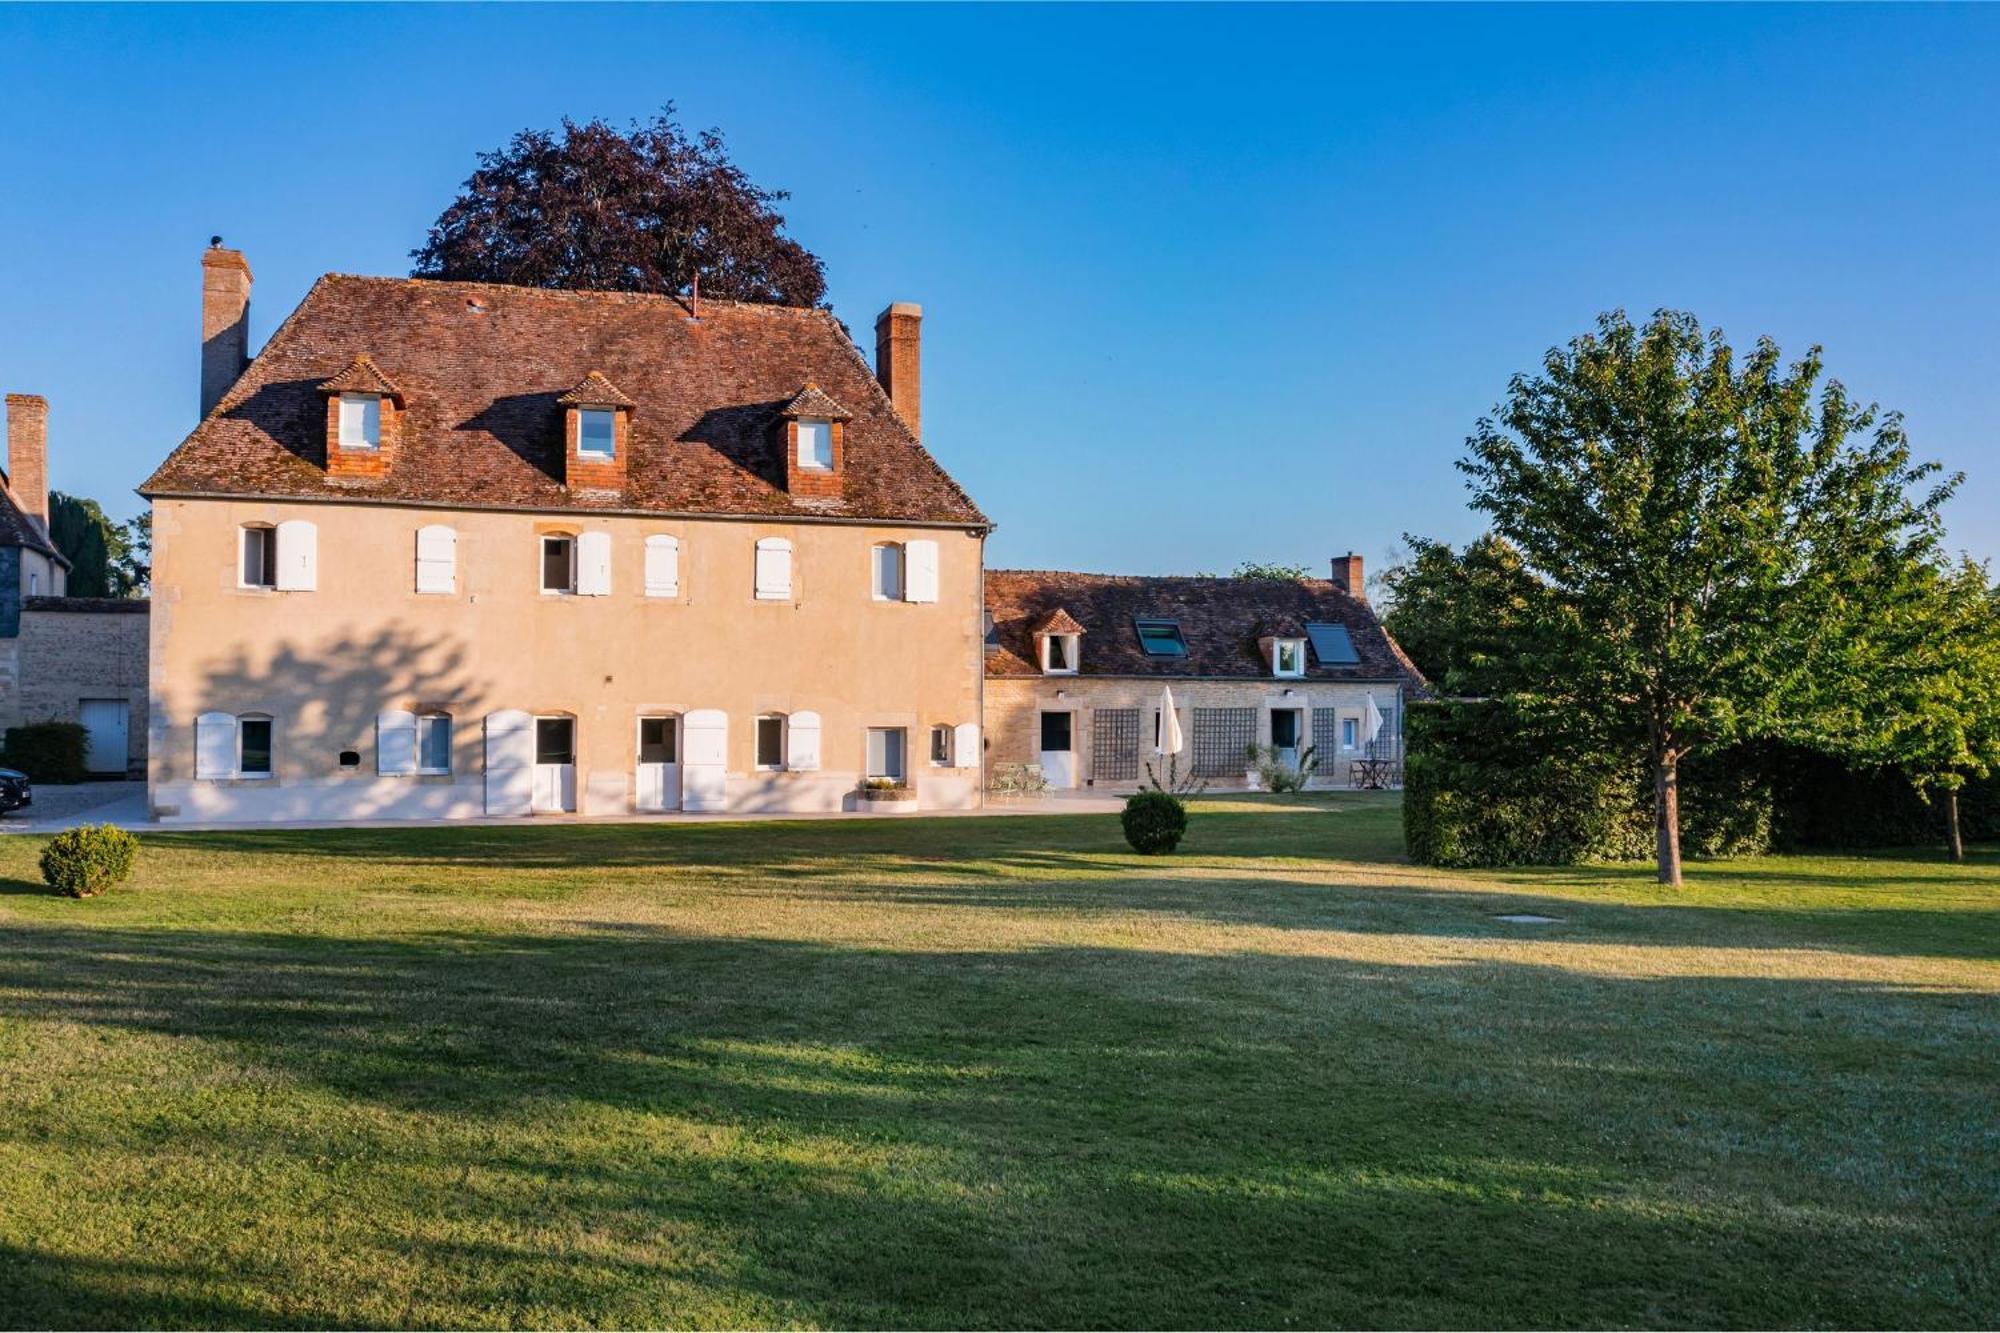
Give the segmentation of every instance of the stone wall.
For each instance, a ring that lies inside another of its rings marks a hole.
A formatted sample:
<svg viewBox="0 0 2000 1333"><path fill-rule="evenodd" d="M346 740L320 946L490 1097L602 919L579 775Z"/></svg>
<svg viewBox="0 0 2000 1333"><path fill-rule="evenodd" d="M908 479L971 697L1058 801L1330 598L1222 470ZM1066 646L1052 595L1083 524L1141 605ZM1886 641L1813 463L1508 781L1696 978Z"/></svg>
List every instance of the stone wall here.
<svg viewBox="0 0 2000 1333"><path fill-rule="evenodd" d="M0 727L52 720L81 721L81 701L88 699L124 699L128 706L128 774L143 776L147 759L149 603L137 600L44 597L26 600L16 639L0 641Z"/></svg>

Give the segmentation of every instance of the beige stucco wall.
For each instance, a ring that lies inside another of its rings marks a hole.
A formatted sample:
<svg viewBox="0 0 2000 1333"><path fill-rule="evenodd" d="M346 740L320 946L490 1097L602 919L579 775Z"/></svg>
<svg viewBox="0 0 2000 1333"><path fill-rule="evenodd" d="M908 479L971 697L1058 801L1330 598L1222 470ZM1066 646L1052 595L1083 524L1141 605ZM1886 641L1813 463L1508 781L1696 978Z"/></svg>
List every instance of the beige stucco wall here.
<svg viewBox="0 0 2000 1333"><path fill-rule="evenodd" d="M734 810L846 809L863 769L866 728L893 725L909 730L910 771L926 808L964 808L980 801L979 767L932 769L927 762L927 728L979 721L982 538L958 529L458 511L365 505L162 499L155 502L149 779L156 813L169 818L453 817L483 813L483 715L508 708L577 718L577 797L583 813L616 814L631 809L638 716L716 708L728 713L728 803ZM276 721L273 779L194 780L194 718L204 711L269 713ZM238 527L306 518L317 525L317 589L278 593L238 587ZM373 727L379 710L442 708L454 714L454 773L446 778L377 776ZM606 597L544 595L539 590L540 533L592 529L612 535L612 590ZM938 603L875 602L870 593L870 546L921 537L939 543ZM814 774L754 771L754 717L810 709L822 716L822 768ZM457 591L448 595L415 593L415 531L432 522L457 530ZM793 598L781 603L754 599L754 543L771 535L793 542ZM643 539L660 532L680 539L679 596L643 596ZM359 751L359 771L340 769L341 750Z"/></svg>
<svg viewBox="0 0 2000 1333"><path fill-rule="evenodd" d="M1346 786L1352 781L1351 763L1360 753L1340 749L1337 738L1314 734L1314 709L1333 708L1339 717L1362 718L1370 692L1382 712L1394 714L1377 753L1387 754L1402 711L1401 688L1393 682L1335 683L1301 680L1163 680L1122 677L1049 676L992 678L987 681L985 704L988 777L997 769L1040 763L1040 714L1045 711L1070 711L1077 786L1098 785L1126 791L1138 784L1130 780L1095 782L1093 717L1099 709L1139 709L1139 774L1152 756L1154 724L1163 684L1171 686L1187 749L1181 757L1181 772L1189 771L1193 758L1195 708L1258 708L1255 737L1260 744L1271 744L1271 712L1278 708L1301 709L1302 745L1319 749L1315 786ZM1242 772L1208 780L1211 787L1243 786Z"/></svg>
<svg viewBox="0 0 2000 1333"><path fill-rule="evenodd" d="M20 554L19 586L21 597L65 595L67 590L67 573L60 563L41 553L22 547Z"/></svg>

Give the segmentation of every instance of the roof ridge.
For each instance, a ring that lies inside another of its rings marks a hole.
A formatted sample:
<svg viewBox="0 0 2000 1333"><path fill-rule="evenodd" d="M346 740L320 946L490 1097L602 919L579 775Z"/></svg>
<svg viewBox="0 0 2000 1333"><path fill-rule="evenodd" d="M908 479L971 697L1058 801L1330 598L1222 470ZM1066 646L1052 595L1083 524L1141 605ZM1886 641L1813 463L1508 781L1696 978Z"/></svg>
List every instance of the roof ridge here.
<svg viewBox="0 0 2000 1333"><path fill-rule="evenodd" d="M989 575L1049 576L1096 579L1115 579L1135 581L1165 581L1231 583L1272 583L1340 589L1331 579L1306 578L1300 579L1268 579L1251 576L1194 574L1134 574L1042 568L998 568L989 566L985 572Z"/></svg>
<svg viewBox="0 0 2000 1333"><path fill-rule="evenodd" d="M561 298L614 298L668 303L691 314L690 299L677 293L601 288L548 287L503 282L354 273L329 269L320 278L361 283L504 292ZM825 313L820 307L790 305L785 303L748 301L732 298L703 296L701 303L704 308L712 306L734 310L766 311L794 315Z"/></svg>

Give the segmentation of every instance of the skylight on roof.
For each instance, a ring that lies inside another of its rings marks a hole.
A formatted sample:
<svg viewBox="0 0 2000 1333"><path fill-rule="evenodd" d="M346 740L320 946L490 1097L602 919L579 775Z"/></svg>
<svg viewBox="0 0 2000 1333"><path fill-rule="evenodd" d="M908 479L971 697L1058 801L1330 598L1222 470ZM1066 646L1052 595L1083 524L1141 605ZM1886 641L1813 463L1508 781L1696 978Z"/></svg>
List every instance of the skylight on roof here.
<svg viewBox="0 0 2000 1333"><path fill-rule="evenodd" d="M1358 665L1359 659L1348 630L1344 625L1330 623L1316 622L1305 626L1314 654L1321 665Z"/></svg>
<svg viewBox="0 0 2000 1333"><path fill-rule="evenodd" d="M1177 621L1170 619L1135 619L1134 626L1142 649L1150 656L1187 656L1187 646Z"/></svg>

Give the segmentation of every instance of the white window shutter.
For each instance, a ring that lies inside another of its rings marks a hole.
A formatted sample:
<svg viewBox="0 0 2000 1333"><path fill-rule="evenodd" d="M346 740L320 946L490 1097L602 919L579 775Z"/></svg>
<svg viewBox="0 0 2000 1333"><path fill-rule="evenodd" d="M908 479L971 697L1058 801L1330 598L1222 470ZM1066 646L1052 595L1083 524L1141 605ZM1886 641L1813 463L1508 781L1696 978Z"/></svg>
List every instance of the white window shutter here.
<svg viewBox="0 0 2000 1333"><path fill-rule="evenodd" d="M664 533L647 536L644 546L644 592L647 597L678 597L679 542L676 537Z"/></svg>
<svg viewBox="0 0 2000 1333"><path fill-rule="evenodd" d="M608 596L611 590L611 535L604 531L585 531L577 538L577 591L579 595L596 596Z"/></svg>
<svg viewBox="0 0 2000 1333"><path fill-rule="evenodd" d="M961 723L954 728L952 766L960 768L979 767L981 762L980 751L980 729L976 723Z"/></svg>
<svg viewBox="0 0 2000 1333"><path fill-rule="evenodd" d="M787 727L787 767L792 770L808 771L819 770L821 763L821 719L814 711L799 711L790 715Z"/></svg>
<svg viewBox="0 0 2000 1333"><path fill-rule="evenodd" d="M377 714L377 732L378 775L413 775L417 768L417 748L416 719L412 712L401 710L383 710Z"/></svg>
<svg viewBox="0 0 2000 1333"><path fill-rule="evenodd" d="M195 724L196 747L194 776L198 779L226 779L236 776L237 755L236 718L228 713L213 712L200 715Z"/></svg>
<svg viewBox="0 0 2000 1333"><path fill-rule="evenodd" d="M938 544L931 540L913 540L906 544L906 600L913 603L934 603L938 601L939 581L939 557Z"/></svg>
<svg viewBox="0 0 2000 1333"><path fill-rule="evenodd" d="M450 594L455 591L455 568L456 534L453 528L443 525L427 525L417 530L416 559L416 592Z"/></svg>
<svg viewBox="0 0 2000 1333"><path fill-rule="evenodd" d="M727 785L727 715L720 710L704 709L687 712L682 718L682 806L691 812L725 809Z"/></svg>
<svg viewBox="0 0 2000 1333"><path fill-rule="evenodd" d="M757 541L755 565L755 598L762 600L788 600L792 595L792 547L788 540L776 538L765 538Z"/></svg>
<svg viewBox="0 0 2000 1333"><path fill-rule="evenodd" d="M278 524L276 530L277 564L276 587L281 590L316 590L316 524L306 520L288 520Z"/></svg>
<svg viewBox="0 0 2000 1333"><path fill-rule="evenodd" d="M531 715L519 710L498 710L485 717L485 810L488 815L525 815L531 812L535 750L534 724Z"/></svg>

